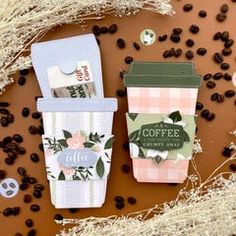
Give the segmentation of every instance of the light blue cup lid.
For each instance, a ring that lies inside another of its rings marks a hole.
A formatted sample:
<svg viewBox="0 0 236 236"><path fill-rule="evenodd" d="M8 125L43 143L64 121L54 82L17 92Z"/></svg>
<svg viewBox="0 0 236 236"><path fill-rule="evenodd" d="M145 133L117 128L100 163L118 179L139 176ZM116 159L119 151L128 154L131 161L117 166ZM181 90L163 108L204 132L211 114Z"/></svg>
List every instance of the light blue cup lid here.
<svg viewBox="0 0 236 236"><path fill-rule="evenodd" d="M118 106L117 103L117 99L115 98L55 98L48 98L50 99L39 98L37 101L37 110L41 112L113 112L117 111Z"/></svg>
<svg viewBox="0 0 236 236"><path fill-rule="evenodd" d="M31 49L31 53L32 61L39 84L42 93L45 98L52 98L53 96L49 83L47 71L49 67L57 66L66 74L70 74L75 69L77 62L87 60L90 64L96 91L96 97L100 98L104 97L102 77L101 60L99 47L98 47L95 36L92 34L86 34L79 36L73 37L32 44Z"/></svg>

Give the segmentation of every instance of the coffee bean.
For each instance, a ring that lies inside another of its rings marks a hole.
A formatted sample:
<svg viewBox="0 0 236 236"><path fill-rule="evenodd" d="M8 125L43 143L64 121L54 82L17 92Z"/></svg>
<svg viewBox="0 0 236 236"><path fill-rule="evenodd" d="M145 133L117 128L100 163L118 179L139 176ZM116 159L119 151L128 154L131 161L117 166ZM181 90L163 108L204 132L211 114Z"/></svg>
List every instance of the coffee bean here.
<svg viewBox="0 0 236 236"><path fill-rule="evenodd" d="M0 114L7 115L9 114L9 110L5 108L0 108Z"/></svg>
<svg viewBox="0 0 236 236"><path fill-rule="evenodd" d="M196 106L196 110L201 110L205 107L204 106L201 102L197 101Z"/></svg>
<svg viewBox="0 0 236 236"><path fill-rule="evenodd" d="M13 123L14 121L14 115L12 114L8 114L6 118L8 122L9 123Z"/></svg>
<svg viewBox="0 0 236 236"><path fill-rule="evenodd" d="M180 42L181 39L179 35L177 34L171 34L170 38L172 42L176 43Z"/></svg>
<svg viewBox="0 0 236 236"><path fill-rule="evenodd" d="M30 125L32 126L29 126L28 130L30 134L34 134L32 135L38 134L38 128L36 126Z"/></svg>
<svg viewBox="0 0 236 236"><path fill-rule="evenodd" d="M12 214L16 216L17 215L19 215L20 211L20 207L13 207L12 210Z"/></svg>
<svg viewBox="0 0 236 236"><path fill-rule="evenodd" d="M33 177L30 177L29 179L29 183L32 184L33 184L37 183L37 179Z"/></svg>
<svg viewBox="0 0 236 236"><path fill-rule="evenodd" d="M218 64L221 64L224 60L223 56L219 53L218 52L214 54L213 57L214 61Z"/></svg>
<svg viewBox="0 0 236 236"><path fill-rule="evenodd" d="M216 19L217 21L222 22L226 20L227 16L225 13L219 13L218 15L217 13Z"/></svg>
<svg viewBox="0 0 236 236"><path fill-rule="evenodd" d="M109 31L107 27L104 26L100 28L100 32L103 34L107 34Z"/></svg>
<svg viewBox="0 0 236 236"><path fill-rule="evenodd" d="M230 169L235 172L236 170L236 164L230 164Z"/></svg>
<svg viewBox="0 0 236 236"><path fill-rule="evenodd" d="M177 58L181 56L183 51L182 50L181 48L177 48L174 52L174 56Z"/></svg>
<svg viewBox="0 0 236 236"><path fill-rule="evenodd" d="M115 205L117 209L123 209L125 206L126 205L122 202L117 202L116 205Z"/></svg>
<svg viewBox="0 0 236 236"><path fill-rule="evenodd" d="M186 58L188 59L192 59L194 56L194 54L192 50L188 50L185 54Z"/></svg>
<svg viewBox="0 0 236 236"><path fill-rule="evenodd" d="M7 127L9 123L6 117L1 117L1 124L3 127Z"/></svg>
<svg viewBox="0 0 236 236"><path fill-rule="evenodd" d="M163 35L158 37L159 42L164 42L167 38L168 37L167 34L165 34Z"/></svg>
<svg viewBox="0 0 236 236"><path fill-rule="evenodd" d="M30 230L27 234L27 236L35 236L36 235L36 231L37 230L34 229Z"/></svg>
<svg viewBox="0 0 236 236"><path fill-rule="evenodd" d="M225 157L231 157L233 151L234 150L227 147L226 146L222 152L222 155Z"/></svg>
<svg viewBox="0 0 236 236"><path fill-rule="evenodd" d="M21 167L18 167L17 170L18 174L22 176L23 176L27 173L26 172L25 168Z"/></svg>
<svg viewBox="0 0 236 236"><path fill-rule="evenodd" d="M196 24L192 24L189 29L191 33L196 34L198 33L200 29Z"/></svg>
<svg viewBox="0 0 236 236"><path fill-rule="evenodd" d="M223 31L225 32L222 32L221 36L221 40L224 42L226 42L229 38L229 32L227 31Z"/></svg>
<svg viewBox="0 0 236 236"><path fill-rule="evenodd" d="M26 152L25 148L20 146L18 146L16 150L17 153L21 155L24 155Z"/></svg>
<svg viewBox="0 0 236 236"><path fill-rule="evenodd" d="M11 105L7 102L0 102L0 107L9 107Z"/></svg>
<svg viewBox="0 0 236 236"><path fill-rule="evenodd" d="M6 158L4 159L6 160L4 160L7 165L13 165L14 164L14 160L8 157Z"/></svg>
<svg viewBox="0 0 236 236"><path fill-rule="evenodd" d="M162 56L165 58L171 57L171 51L169 50L167 50L163 52Z"/></svg>
<svg viewBox="0 0 236 236"><path fill-rule="evenodd" d="M34 119L38 119L41 118L41 113L39 112L33 112L32 115L33 120Z"/></svg>
<svg viewBox="0 0 236 236"><path fill-rule="evenodd" d="M20 184L19 188L23 191L28 189L29 185L27 183L23 183L21 184Z"/></svg>
<svg viewBox="0 0 236 236"><path fill-rule="evenodd" d="M12 138L14 138L12 139L18 143L22 143L23 141L23 137L22 136L18 134L14 134Z"/></svg>
<svg viewBox="0 0 236 236"><path fill-rule="evenodd" d="M230 67L229 63L222 63L220 66L222 70L228 70Z"/></svg>
<svg viewBox="0 0 236 236"><path fill-rule="evenodd" d="M213 81L208 81L206 85L207 87L207 88L211 89L215 87L216 85L217 84Z"/></svg>
<svg viewBox="0 0 236 236"><path fill-rule="evenodd" d="M228 56L232 54L232 49L230 48L224 48L221 52L224 56Z"/></svg>
<svg viewBox="0 0 236 236"><path fill-rule="evenodd" d="M40 158L39 160L39 157L37 153L31 153L30 156L30 160L31 158L32 162L36 162L35 163L39 162Z"/></svg>
<svg viewBox="0 0 236 236"><path fill-rule="evenodd" d="M136 42L135 43L134 41L133 46L138 52L140 49L140 45Z"/></svg>
<svg viewBox="0 0 236 236"><path fill-rule="evenodd" d="M15 189L16 187L16 185L15 184L11 182L9 185L11 188Z"/></svg>
<svg viewBox="0 0 236 236"><path fill-rule="evenodd" d="M32 200L32 196L29 194L25 194L23 199L24 203L30 203Z"/></svg>
<svg viewBox="0 0 236 236"><path fill-rule="evenodd" d="M115 196L114 200L117 202L122 203L126 200L121 196Z"/></svg>
<svg viewBox="0 0 236 236"><path fill-rule="evenodd" d="M215 114L213 113L209 113L206 117L207 122L208 121L211 121L215 119Z"/></svg>
<svg viewBox="0 0 236 236"><path fill-rule="evenodd" d="M63 220L64 217L60 214L59 213L54 215L54 220L60 220L58 221Z"/></svg>
<svg viewBox="0 0 236 236"><path fill-rule="evenodd" d="M226 48L230 48L234 43L234 40L232 39L228 39L224 44L225 49Z"/></svg>
<svg viewBox="0 0 236 236"><path fill-rule="evenodd" d="M37 184L35 185L34 186L35 191L36 190L43 191L45 187L43 187L45 186L41 184Z"/></svg>
<svg viewBox="0 0 236 236"><path fill-rule="evenodd" d="M29 178L30 180L29 176L23 176L21 180L22 183L29 183Z"/></svg>
<svg viewBox="0 0 236 236"><path fill-rule="evenodd" d="M23 236L23 234L19 233L15 233L15 236Z"/></svg>
<svg viewBox="0 0 236 236"><path fill-rule="evenodd" d="M23 69L19 71L20 75L25 76L29 74L29 70L27 69Z"/></svg>
<svg viewBox="0 0 236 236"><path fill-rule="evenodd" d="M207 81L208 80L212 78L212 74L211 73L207 73L209 74L205 74L203 77L203 80Z"/></svg>
<svg viewBox="0 0 236 236"><path fill-rule="evenodd" d="M78 209L76 208L71 208L69 209L68 209L70 213L77 213L78 211Z"/></svg>
<svg viewBox="0 0 236 236"><path fill-rule="evenodd" d="M124 142L122 146L123 146L124 150L128 151L129 149L129 142Z"/></svg>
<svg viewBox="0 0 236 236"><path fill-rule="evenodd" d="M36 212L40 211L40 206L36 204L32 204L30 207L30 209L32 212Z"/></svg>
<svg viewBox="0 0 236 236"><path fill-rule="evenodd" d="M109 29L109 33L113 34L117 32L118 28L117 24L112 24L111 26L110 24L108 31Z"/></svg>
<svg viewBox="0 0 236 236"><path fill-rule="evenodd" d="M4 170L0 170L0 179L4 179L6 175L6 172Z"/></svg>
<svg viewBox="0 0 236 236"><path fill-rule="evenodd" d="M98 25L94 25L92 28L92 31L94 35L99 36L100 34L100 27Z"/></svg>
<svg viewBox="0 0 236 236"><path fill-rule="evenodd" d="M28 107L24 107L22 110L22 116L24 117L28 117L30 113L30 111Z"/></svg>
<svg viewBox="0 0 236 236"><path fill-rule="evenodd" d="M12 208L8 208L10 207L7 208L3 210L3 215L8 217L8 216L12 215Z"/></svg>
<svg viewBox="0 0 236 236"><path fill-rule="evenodd" d="M8 157L12 159L13 160L15 160L17 158L17 154L13 151L8 151L7 153Z"/></svg>
<svg viewBox="0 0 236 236"><path fill-rule="evenodd" d="M221 12L223 13L227 13L229 9L228 5L227 4L223 4L220 9Z"/></svg>
<svg viewBox="0 0 236 236"><path fill-rule="evenodd" d="M126 72L125 70L121 70L119 73L119 77L122 79L124 79L124 74L125 76Z"/></svg>
<svg viewBox="0 0 236 236"><path fill-rule="evenodd" d="M121 166L121 170L123 173L127 173L126 174L130 172L130 166L126 164L124 164Z"/></svg>
<svg viewBox="0 0 236 236"><path fill-rule="evenodd" d="M24 86L26 82L26 78L22 76L18 79L18 85L23 86Z"/></svg>
<svg viewBox="0 0 236 236"><path fill-rule="evenodd" d="M183 29L181 28L174 28L172 32L175 34L181 34L183 31Z"/></svg>
<svg viewBox="0 0 236 236"><path fill-rule="evenodd" d="M210 113L208 109L204 109L201 113L201 117L206 118Z"/></svg>
<svg viewBox="0 0 236 236"><path fill-rule="evenodd" d="M33 195L35 198L39 199L43 196L42 195L41 191L35 190L34 189Z"/></svg>
<svg viewBox="0 0 236 236"><path fill-rule="evenodd" d="M219 80L223 78L223 74L220 72L218 72L214 74L213 77L214 80Z"/></svg>
<svg viewBox="0 0 236 236"><path fill-rule="evenodd" d="M211 96L211 100L214 101L216 101L218 97L218 93L213 93Z"/></svg>
<svg viewBox="0 0 236 236"><path fill-rule="evenodd" d="M116 92L116 96L120 97L124 97L126 94L126 92L124 90L120 89L119 88Z"/></svg>
<svg viewBox="0 0 236 236"><path fill-rule="evenodd" d="M193 9L193 5L189 3L187 4L186 4L183 6L183 10L186 12L188 12L192 10Z"/></svg>
<svg viewBox="0 0 236 236"><path fill-rule="evenodd" d="M230 74L226 73L225 73L223 78L227 81L231 81L232 80L232 76Z"/></svg>
<svg viewBox="0 0 236 236"><path fill-rule="evenodd" d="M222 35L222 33L220 32L216 32L213 37L214 40L218 40L221 39Z"/></svg>
<svg viewBox="0 0 236 236"><path fill-rule="evenodd" d="M127 201L128 199L128 203L132 204L132 205L136 204L136 199L133 197L128 197Z"/></svg>
<svg viewBox="0 0 236 236"><path fill-rule="evenodd" d="M223 94L218 94L216 102L217 101L219 103L223 103L225 99Z"/></svg>
<svg viewBox="0 0 236 236"><path fill-rule="evenodd" d="M28 219L26 220L25 221L25 225L30 228L34 225L34 223L32 219Z"/></svg>
<svg viewBox="0 0 236 236"><path fill-rule="evenodd" d="M124 40L125 39L119 38L117 41L117 46L122 49L125 48L126 44Z"/></svg>
<svg viewBox="0 0 236 236"><path fill-rule="evenodd" d="M7 136L3 138L3 145L5 145L12 142L12 137L11 136Z"/></svg>
<svg viewBox="0 0 236 236"><path fill-rule="evenodd" d="M207 53L207 49L205 48L198 48L197 50L197 54L201 56L203 56Z"/></svg>
<svg viewBox="0 0 236 236"><path fill-rule="evenodd" d="M38 146L40 151L44 152L44 148L43 143L40 143Z"/></svg>
<svg viewBox="0 0 236 236"><path fill-rule="evenodd" d="M126 64L130 64L133 60L133 57L131 56L126 56L124 60Z"/></svg>
<svg viewBox="0 0 236 236"><path fill-rule="evenodd" d="M207 12L204 10L200 10L198 14L199 16L200 17L205 18L207 16Z"/></svg>
<svg viewBox="0 0 236 236"><path fill-rule="evenodd" d="M224 97L230 98L235 96L235 91L230 89L231 90L226 90L224 94L226 96Z"/></svg>

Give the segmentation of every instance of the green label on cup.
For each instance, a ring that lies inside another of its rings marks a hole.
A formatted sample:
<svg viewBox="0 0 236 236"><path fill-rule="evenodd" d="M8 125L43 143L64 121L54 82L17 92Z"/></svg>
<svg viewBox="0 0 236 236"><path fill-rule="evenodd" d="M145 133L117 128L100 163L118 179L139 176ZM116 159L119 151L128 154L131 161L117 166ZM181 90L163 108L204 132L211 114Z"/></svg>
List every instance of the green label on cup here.
<svg viewBox="0 0 236 236"><path fill-rule="evenodd" d="M154 159L158 163L163 160L189 160L192 156L193 144L195 133L196 124L194 115L182 115L178 110L169 114L141 113L128 113L126 114L128 129L130 148L130 152L131 158L149 158Z"/></svg>
<svg viewBox="0 0 236 236"><path fill-rule="evenodd" d="M145 148L158 150L162 151L182 148L184 141L184 137L183 133L184 131L182 126L178 125L165 123L163 122L158 122L160 123L156 123L147 125L143 125L140 130L140 138L141 146Z"/></svg>

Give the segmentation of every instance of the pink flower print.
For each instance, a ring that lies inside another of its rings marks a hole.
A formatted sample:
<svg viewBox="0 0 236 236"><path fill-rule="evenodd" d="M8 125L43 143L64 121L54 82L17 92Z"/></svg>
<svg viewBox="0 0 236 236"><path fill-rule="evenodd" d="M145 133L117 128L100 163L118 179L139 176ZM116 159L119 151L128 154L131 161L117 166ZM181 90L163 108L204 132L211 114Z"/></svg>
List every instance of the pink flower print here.
<svg viewBox="0 0 236 236"><path fill-rule="evenodd" d="M64 174L65 175L69 177L75 174L75 169L71 168L67 168L60 164L59 168L61 169L59 170L62 170Z"/></svg>
<svg viewBox="0 0 236 236"><path fill-rule="evenodd" d="M72 137L67 139L68 148L72 149L83 148L84 148L84 145L83 145L86 140L86 137L79 132L77 132L73 134Z"/></svg>

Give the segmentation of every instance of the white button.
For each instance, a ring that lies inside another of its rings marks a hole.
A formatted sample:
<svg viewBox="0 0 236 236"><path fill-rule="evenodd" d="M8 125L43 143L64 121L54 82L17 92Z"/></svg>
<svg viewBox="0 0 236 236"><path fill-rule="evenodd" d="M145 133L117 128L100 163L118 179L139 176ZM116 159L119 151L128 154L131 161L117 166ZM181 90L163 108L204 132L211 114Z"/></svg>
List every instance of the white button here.
<svg viewBox="0 0 236 236"><path fill-rule="evenodd" d="M7 179L3 179L0 183L0 195L6 198L10 198L15 197L19 190L19 185L17 181L15 179L11 178L5 178Z"/></svg>

